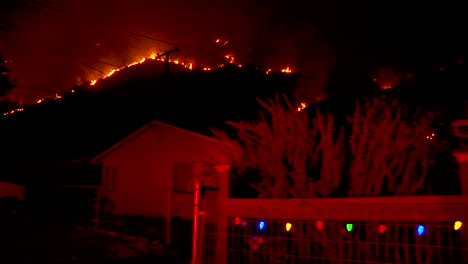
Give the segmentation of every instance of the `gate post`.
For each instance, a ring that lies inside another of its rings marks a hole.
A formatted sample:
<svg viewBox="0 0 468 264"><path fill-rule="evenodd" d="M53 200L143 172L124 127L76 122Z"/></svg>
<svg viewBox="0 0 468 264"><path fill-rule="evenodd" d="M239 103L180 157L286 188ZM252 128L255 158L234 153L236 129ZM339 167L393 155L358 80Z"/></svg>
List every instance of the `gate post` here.
<svg viewBox="0 0 468 264"><path fill-rule="evenodd" d="M216 249L216 264L227 264L227 251L228 229L228 218L227 211L225 205L226 200L229 198L229 176L228 172L231 166L227 165L217 165L219 166L214 166L219 176L218 195L218 204L219 212L217 222L218 220L218 226L217 230L218 238Z"/></svg>

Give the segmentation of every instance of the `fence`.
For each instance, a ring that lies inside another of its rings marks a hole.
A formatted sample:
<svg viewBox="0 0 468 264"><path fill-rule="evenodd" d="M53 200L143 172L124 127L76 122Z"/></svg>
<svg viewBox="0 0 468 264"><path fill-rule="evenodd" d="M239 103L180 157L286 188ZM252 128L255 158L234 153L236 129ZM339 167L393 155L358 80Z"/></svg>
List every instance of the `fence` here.
<svg viewBox="0 0 468 264"><path fill-rule="evenodd" d="M142 189L120 188L111 188L103 186L69 185L41 185L29 187L27 191L28 213L40 216L44 216L61 221L72 221L74 224L91 226L95 229L104 228L122 228L115 226L114 222L118 222L122 216L145 216L152 219L153 223L146 223L141 225L156 226L161 230L157 231L160 233L164 232L164 239L168 245L171 241L171 232L172 218L184 215L191 215L193 195L189 193L176 193L171 190L154 188Z"/></svg>
<svg viewBox="0 0 468 264"><path fill-rule="evenodd" d="M468 263L466 238L468 229L462 223L468 223L468 197L464 196L379 197L373 198L332 198L310 199L233 199L227 197L227 180L223 180L215 203L212 199L205 200L201 221L203 227L199 237L201 246L193 262L198 263L234 264L239 263L347 263L351 264L364 263Z"/></svg>

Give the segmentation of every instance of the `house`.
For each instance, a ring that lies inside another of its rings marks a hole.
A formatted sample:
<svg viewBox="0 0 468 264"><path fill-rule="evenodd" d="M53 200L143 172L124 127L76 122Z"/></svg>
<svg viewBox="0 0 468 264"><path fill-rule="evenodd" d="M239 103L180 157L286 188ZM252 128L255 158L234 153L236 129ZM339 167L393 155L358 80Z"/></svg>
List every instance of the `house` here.
<svg viewBox="0 0 468 264"><path fill-rule="evenodd" d="M179 217L185 219L191 219L193 210L193 172L194 164L228 164L228 158L223 150L227 146L222 142L213 138L157 121L151 121L119 142L92 159L90 163L102 165L102 183L104 187L103 194L111 200L113 214L126 215L138 215L150 217L166 217L169 213L173 217Z"/></svg>

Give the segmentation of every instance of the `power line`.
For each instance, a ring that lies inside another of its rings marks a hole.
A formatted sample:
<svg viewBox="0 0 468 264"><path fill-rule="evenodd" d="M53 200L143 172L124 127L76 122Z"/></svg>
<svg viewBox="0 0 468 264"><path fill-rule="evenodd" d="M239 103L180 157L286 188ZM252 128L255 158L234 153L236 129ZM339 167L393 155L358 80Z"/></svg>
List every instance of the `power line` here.
<svg viewBox="0 0 468 264"><path fill-rule="evenodd" d="M33 0L28 0L28 1L54 11L60 13L76 18L82 20L105 27L130 34L145 38L151 40L170 45L175 46L181 47L188 50L213 56L219 57L219 55L200 50L196 49L186 46L156 38L146 35L138 33L116 26L102 22L91 19L78 15L74 13L50 6Z"/></svg>
<svg viewBox="0 0 468 264"><path fill-rule="evenodd" d="M62 50L54 48L50 48L49 46L45 47L31 44L32 43L21 41L7 37L9 39L23 45L30 46L43 49L44 50L49 50L47 51L58 53L64 56L68 56L72 58L84 66L99 72L100 73L106 75L106 73L94 67L93 67L77 58L76 57L76 56ZM88 59L88 60L107 65L114 67L120 68L123 66L116 65L109 63L93 59ZM34 40L38 42L42 42L42 41L35 39Z"/></svg>
<svg viewBox="0 0 468 264"><path fill-rule="evenodd" d="M16 88L20 88L32 90L44 92L53 93L58 93L58 92L46 89L44 89L32 87L20 85L15 85L14 87Z"/></svg>
<svg viewBox="0 0 468 264"><path fill-rule="evenodd" d="M67 15L81 20L108 28L118 31L148 39L154 41L170 45L179 47L195 52L208 55L218 57L222 56L208 52L171 42L156 38L143 34L135 32L113 25L88 18L71 12L54 7L34 0L28 0L29 2L65 15ZM296 75L297 77L327 82L326 80L319 79L314 77L301 75ZM237 60L243 64L250 64L255 65L257 64L241 60ZM258 66L261 68L268 68L266 67ZM96 70L95 68L92 69ZM120 67L121 66L115 66Z"/></svg>
<svg viewBox="0 0 468 264"><path fill-rule="evenodd" d="M30 2L41 6L45 8L50 9L56 12L60 13L82 20L105 27L115 30L142 37L147 39L166 44L183 48L192 51L203 54L205 54L216 57L221 57L220 55L205 51L197 49L187 46L159 39L146 35L138 33L116 26L102 22L87 18L77 14L57 8L32 0L27 0ZM250 62L243 61L239 61L244 64L254 64ZM266 67L261 67L264 68Z"/></svg>

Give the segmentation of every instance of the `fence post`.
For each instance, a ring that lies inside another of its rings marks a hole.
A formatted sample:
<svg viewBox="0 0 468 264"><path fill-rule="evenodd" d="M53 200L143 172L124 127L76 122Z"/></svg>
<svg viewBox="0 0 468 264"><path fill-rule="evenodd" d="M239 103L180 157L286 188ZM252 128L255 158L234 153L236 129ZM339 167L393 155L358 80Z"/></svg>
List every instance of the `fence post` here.
<svg viewBox="0 0 468 264"><path fill-rule="evenodd" d="M199 225L199 217L201 193L201 188L200 177L199 173L193 173L194 189L194 209L193 214L194 212L193 219L193 233L192 242L193 240L192 249L192 259L191 264L196 264L198 263L199 255L200 240L199 239L199 230L204 227ZM197 165L199 164L195 164L195 166Z"/></svg>
<svg viewBox="0 0 468 264"><path fill-rule="evenodd" d="M218 237L216 252L216 264L227 264L227 251L228 229L228 220L227 211L225 205L226 200L229 198L229 176L228 172L231 166L227 165L219 165L214 167L218 173L219 177L218 194L218 203L217 205L219 210L218 213L218 227L217 231Z"/></svg>
<svg viewBox="0 0 468 264"><path fill-rule="evenodd" d="M99 227L100 218L101 196L101 188L97 188L96 191L96 198L95 209L94 226L94 230L97 231Z"/></svg>
<svg viewBox="0 0 468 264"><path fill-rule="evenodd" d="M167 197L168 201L167 206L166 227L166 244L170 244L171 242L171 220L172 214L171 216L172 208L172 191L168 189L168 193Z"/></svg>

